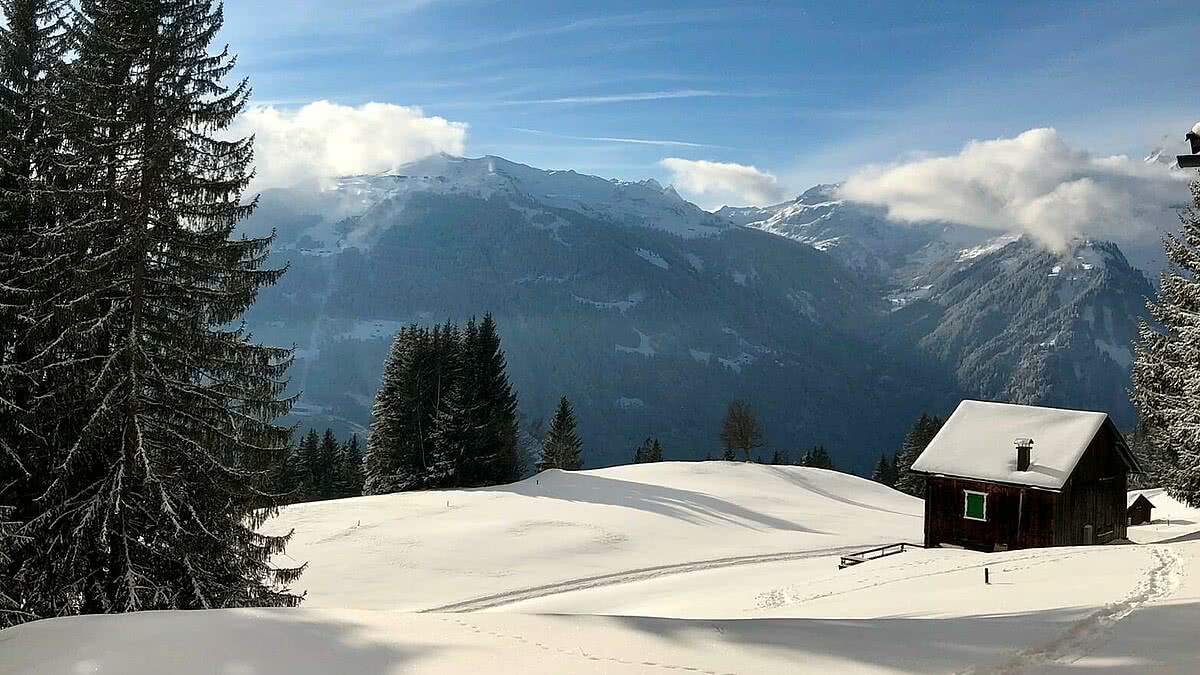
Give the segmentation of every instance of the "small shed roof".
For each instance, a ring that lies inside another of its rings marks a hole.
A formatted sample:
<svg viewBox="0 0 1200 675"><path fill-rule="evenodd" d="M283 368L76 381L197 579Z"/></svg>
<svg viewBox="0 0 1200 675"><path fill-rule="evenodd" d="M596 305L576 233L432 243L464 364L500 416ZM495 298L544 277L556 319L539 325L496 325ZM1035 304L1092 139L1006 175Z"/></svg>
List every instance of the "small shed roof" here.
<svg viewBox="0 0 1200 675"><path fill-rule="evenodd" d="M1103 426L1112 424L1106 413L968 400L964 399L911 469L919 472L1058 490L1062 488L1093 439ZM1018 438L1034 439L1029 471L1017 471L1014 441ZM1119 451L1132 471L1140 470L1115 426L1111 429L1118 439Z"/></svg>
<svg viewBox="0 0 1200 675"><path fill-rule="evenodd" d="M1155 508L1153 504L1143 493L1129 493L1127 496L1127 508L1131 507L1139 500L1145 501L1151 508Z"/></svg>

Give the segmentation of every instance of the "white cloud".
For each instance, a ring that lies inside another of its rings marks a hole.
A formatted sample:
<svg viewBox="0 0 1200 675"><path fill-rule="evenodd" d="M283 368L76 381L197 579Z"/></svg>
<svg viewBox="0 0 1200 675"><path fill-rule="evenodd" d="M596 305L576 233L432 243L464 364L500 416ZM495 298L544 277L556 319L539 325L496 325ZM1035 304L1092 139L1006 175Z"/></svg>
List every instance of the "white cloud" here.
<svg viewBox="0 0 1200 675"><path fill-rule="evenodd" d="M850 177L840 189L841 197L886 207L890 218L900 221L947 221L996 230L1028 234L1052 249L1061 250L1071 239L1084 236L1126 240L1158 230L1171 215L1171 208L1180 201L1180 182L1187 178L1162 166L1121 156L1096 157L1068 145L1054 129L1032 129L1013 138L971 142L957 155L916 160L892 166L867 168Z"/></svg>
<svg viewBox="0 0 1200 675"><path fill-rule="evenodd" d="M252 189L287 186L337 176L381 172L398 165L440 152L460 155L464 152L467 124L426 116L420 108L381 103L369 103L356 107L344 106L325 101L316 101L294 110L284 110L269 106L252 108L239 117L230 130L236 136L255 135L255 162L258 172Z"/></svg>
<svg viewBox="0 0 1200 675"><path fill-rule="evenodd" d="M765 205L782 200L786 194L775 176L748 165L676 158L666 158L659 163L671 173L671 182L680 190L690 197L696 197L701 206L708 208L724 205Z"/></svg>

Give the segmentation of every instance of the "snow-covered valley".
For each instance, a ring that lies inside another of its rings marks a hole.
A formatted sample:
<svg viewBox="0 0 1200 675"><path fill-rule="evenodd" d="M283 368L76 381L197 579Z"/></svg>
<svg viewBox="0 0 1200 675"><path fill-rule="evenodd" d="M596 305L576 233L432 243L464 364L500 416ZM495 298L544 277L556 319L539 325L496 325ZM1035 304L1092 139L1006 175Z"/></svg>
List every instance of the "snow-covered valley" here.
<svg viewBox="0 0 1200 675"><path fill-rule="evenodd" d="M308 592L302 609L164 612L40 621L0 633L5 673L201 673L314 675L320 673L539 673L1056 672L1082 668L1104 672L1191 672L1200 601L1200 513L1151 490L1155 522L1129 529L1137 545L1027 550L988 554L951 549L915 550L838 571L839 555L883 543L921 540L922 502L855 476L814 469L719 462L669 462L570 473L551 471L509 486L387 495L289 506L266 527L296 533L281 564L309 564L297 587Z"/></svg>

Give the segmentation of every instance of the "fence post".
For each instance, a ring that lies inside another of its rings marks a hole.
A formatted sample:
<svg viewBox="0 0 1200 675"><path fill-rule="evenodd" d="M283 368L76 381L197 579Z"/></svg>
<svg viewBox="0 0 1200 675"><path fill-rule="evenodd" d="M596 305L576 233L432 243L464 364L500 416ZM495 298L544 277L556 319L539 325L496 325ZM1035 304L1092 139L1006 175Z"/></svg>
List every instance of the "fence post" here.
<svg viewBox="0 0 1200 675"><path fill-rule="evenodd" d="M984 580L986 585L990 585L990 575L989 570L986 566L984 569Z"/></svg>

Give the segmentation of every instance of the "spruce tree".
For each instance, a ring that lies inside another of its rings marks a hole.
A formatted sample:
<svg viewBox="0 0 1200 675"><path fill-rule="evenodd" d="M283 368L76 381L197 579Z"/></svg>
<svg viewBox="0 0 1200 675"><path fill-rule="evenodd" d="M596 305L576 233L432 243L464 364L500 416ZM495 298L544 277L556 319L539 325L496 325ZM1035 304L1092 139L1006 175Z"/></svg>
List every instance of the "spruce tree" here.
<svg viewBox="0 0 1200 675"><path fill-rule="evenodd" d="M896 467L893 459L890 459L886 453L882 453L880 458L874 468L871 478L875 481L893 488L896 482Z"/></svg>
<svg viewBox="0 0 1200 675"><path fill-rule="evenodd" d="M20 599L21 595L17 586L17 577L8 572L0 575L0 628L10 626L30 617L20 608ZM19 543L24 543L24 538L19 532L18 524L9 520L15 507L0 506L0 571L6 570L14 561L11 556Z"/></svg>
<svg viewBox="0 0 1200 675"><path fill-rule="evenodd" d="M465 473L472 467L469 454L476 446L476 436L472 431L473 421L467 419L466 412L470 402L463 381L465 362L461 333L453 323L447 322L444 326L434 328L431 334L430 348L425 359L430 389L418 401L422 411L424 476L419 487L452 487L460 485Z"/></svg>
<svg viewBox="0 0 1200 675"><path fill-rule="evenodd" d="M411 439L414 433L412 421L413 398L411 380L416 348L416 326L400 330L394 340L383 370L382 379L373 408L372 425L368 440L364 469L365 475L364 494L384 494L399 491L404 488L403 477L411 460Z"/></svg>
<svg viewBox="0 0 1200 675"><path fill-rule="evenodd" d="M937 434L944 422L941 418L923 413L915 422L905 437L901 450L897 453L895 461L896 481L894 487L903 492L920 497L924 497L926 480L924 476L910 470L912 465Z"/></svg>
<svg viewBox="0 0 1200 675"><path fill-rule="evenodd" d="M507 483L519 480L524 470L520 451L517 400L506 372L506 360L496 322L491 314L485 314L474 332L474 319L468 323L464 339L464 349L469 360L462 404L472 421L467 426L478 429L478 437L472 452L475 466L466 473L467 484L478 485Z"/></svg>
<svg viewBox="0 0 1200 675"><path fill-rule="evenodd" d="M40 576L29 594L51 599L38 613L113 612L154 609L297 605L301 598L286 589L301 570L273 567L270 557L283 551L288 538L256 532L278 505L268 486L270 459L286 447L287 431L273 424L291 405L281 397L292 353L251 343L238 321L261 288L274 284L283 271L265 268L271 239L233 239L233 229L256 205L240 201L250 175L252 139L216 139L244 108L249 84L224 85L233 63L228 51L208 52L223 22L222 10L208 1L80 0L74 23L72 60L55 103L64 139L58 225L41 243L55 246L56 265L43 280L56 296L36 309L35 318L55 334L42 370L50 388L43 396L58 411L46 442L61 450L39 513L28 525L38 542Z"/></svg>
<svg viewBox="0 0 1200 675"><path fill-rule="evenodd" d="M525 469L520 445L516 398L507 376L505 359L494 319L487 314L481 322L470 320L462 332L451 322L429 329L412 326L396 336L377 395L366 461L366 489L370 494L434 487L480 486L518 480Z"/></svg>
<svg viewBox="0 0 1200 675"><path fill-rule="evenodd" d="M661 445L656 437L647 437L643 443L635 450L634 459L634 463L644 463L659 462L663 461Z"/></svg>
<svg viewBox="0 0 1200 675"><path fill-rule="evenodd" d="M433 421L434 425L430 435L431 457L429 468L429 485L436 487L455 487L465 484L471 484L478 470L477 457L474 453L479 447L479 431L464 402L468 399L464 384L456 381L450 384L450 389L442 396Z"/></svg>
<svg viewBox="0 0 1200 675"><path fill-rule="evenodd" d="M648 462L659 462L663 461L663 452L658 438L654 437L648 453Z"/></svg>
<svg viewBox="0 0 1200 675"><path fill-rule="evenodd" d="M299 448L289 443L288 449L273 458L269 481L271 491L283 505L300 501L298 493L302 483L301 470L301 461L299 455Z"/></svg>
<svg viewBox="0 0 1200 675"><path fill-rule="evenodd" d="M364 487L363 456L358 440L357 434L352 434L348 441L340 448L338 460L338 479L337 486L339 497L353 497L362 495Z"/></svg>
<svg viewBox="0 0 1200 675"><path fill-rule="evenodd" d="M53 194L61 149L52 106L58 95L67 43L64 16L68 10L65 0L0 0L4 21L0 28L0 512L0 625L63 612L62 592L42 593L59 585L46 573L56 561L38 550L34 538L16 533L18 521L28 528L46 509L38 499L50 485L50 470L60 456L48 438L57 418L54 403L46 394L56 377L45 370L56 356L48 350L54 338L53 327L39 321L54 294L50 278L70 272L61 267L60 253L47 239L59 225Z"/></svg>
<svg viewBox="0 0 1200 675"><path fill-rule="evenodd" d="M832 459L826 448L822 445L817 445L807 452L801 460L801 465L808 467L827 469L832 470L834 466Z"/></svg>
<svg viewBox="0 0 1200 675"><path fill-rule="evenodd" d="M435 428L442 387L452 385L452 379L442 377L442 329L429 330L413 326L397 335L386 365L380 389L377 394L365 465L367 494L379 494L428 488L433 484L434 475L431 469L437 459L432 436Z"/></svg>
<svg viewBox="0 0 1200 675"><path fill-rule="evenodd" d="M1166 235L1163 242L1169 266L1161 276L1157 300L1147 302L1154 323L1141 322L1132 376L1134 401L1145 436L1142 443L1153 450L1156 461L1154 467L1171 496L1193 507L1200 507L1200 436L1195 432L1200 426L1200 178L1191 182L1191 205L1181 211L1181 231Z"/></svg>
<svg viewBox="0 0 1200 675"><path fill-rule="evenodd" d="M635 450L633 457L632 463L637 464L647 462L646 456L647 457L649 442L650 440L648 436Z"/></svg>
<svg viewBox="0 0 1200 675"><path fill-rule="evenodd" d="M539 466L540 469L550 469L577 470L582 468L582 443L577 434L576 423L571 405L566 397L562 396L543 443L543 459Z"/></svg>
<svg viewBox="0 0 1200 675"><path fill-rule="evenodd" d="M321 436L311 427L302 438L296 448L295 455L295 477L296 481L294 497L294 501L304 502L319 499L316 488L318 478L321 447Z"/></svg>
<svg viewBox="0 0 1200 675"><path fill-rule="evenodd" d="M339 462L341 455L341 447L332 430L327 428L322 437L316 463L314 477L314 491L318 499L334 499L341 496L338 490Z"/></svg>

